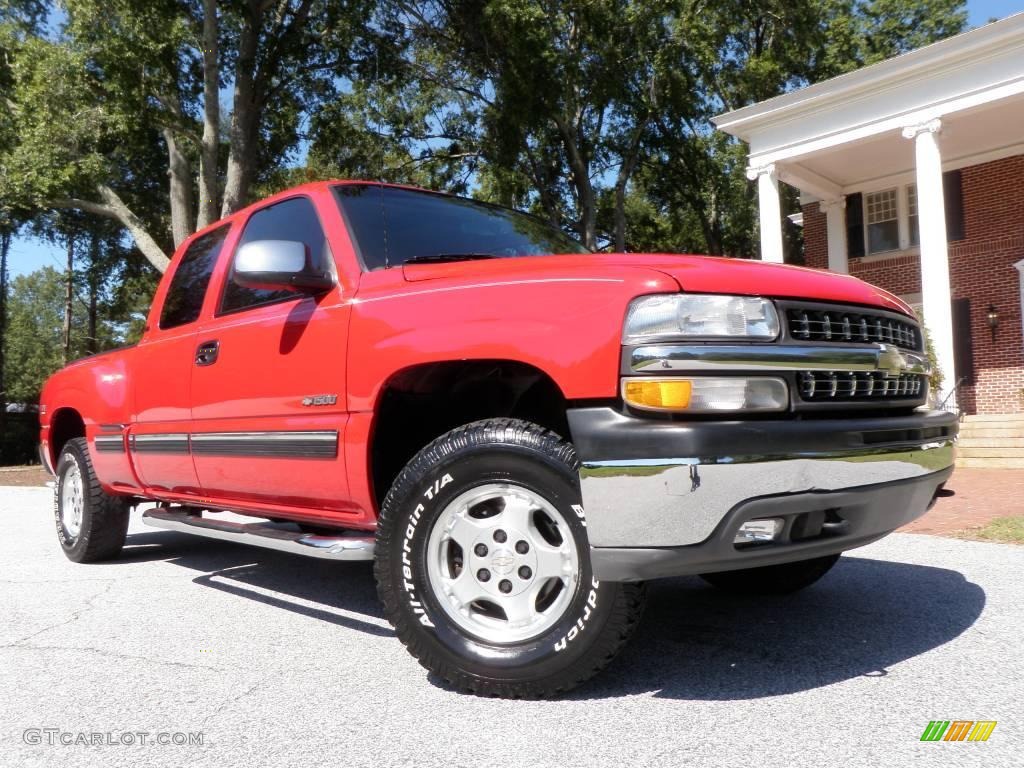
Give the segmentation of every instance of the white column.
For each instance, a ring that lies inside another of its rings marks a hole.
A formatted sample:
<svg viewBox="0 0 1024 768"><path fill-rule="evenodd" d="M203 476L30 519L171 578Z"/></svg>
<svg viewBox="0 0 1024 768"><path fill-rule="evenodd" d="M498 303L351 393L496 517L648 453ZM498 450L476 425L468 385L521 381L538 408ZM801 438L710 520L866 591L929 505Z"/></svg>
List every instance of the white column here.
<svg viewBox="0 0 1024 768"><path fill-rule="evenodd" d="M824 200L819 203L819 209L826 214L828 270L845 274L849 272L847 238L845 212L846 203L844 197L834 200Z"/></svg>
<svg viewBox="0 0 1024 768"><path fill-rule="evenodd" d="M958 375L955 369L951 305L951 297L941 155L937 139L942 121L935 119L925 123L903 128L903 137L915 140L916 172L920 235L920 261L924 320L931 335L939 367L943 375L939 398L941 402L954 388ZM950 398L949 403L954 404L955 396Z"/></svg>
<svg viewBox="0 0 1024 768"><path fill-rule="evenodd" d="M748 168L746 172L749 180L758 180L761 251L761 261L784 263L781 215L781 209L776 171L774 164L757 168Z"/></svg>

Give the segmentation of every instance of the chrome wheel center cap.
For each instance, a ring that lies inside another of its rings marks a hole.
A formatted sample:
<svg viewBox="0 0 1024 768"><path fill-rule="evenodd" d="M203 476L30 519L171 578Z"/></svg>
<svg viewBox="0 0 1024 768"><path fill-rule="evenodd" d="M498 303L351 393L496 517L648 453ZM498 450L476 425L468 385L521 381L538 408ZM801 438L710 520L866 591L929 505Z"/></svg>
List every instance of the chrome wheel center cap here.
<svg viewBox="0 0 1024 768"><path fill-rule="evenodd" d="M516 559L512 551L505 549L500 549L494 555L491 560L491 569L496 573L500 575L505 575L511 573L515 565Z"/></svg>

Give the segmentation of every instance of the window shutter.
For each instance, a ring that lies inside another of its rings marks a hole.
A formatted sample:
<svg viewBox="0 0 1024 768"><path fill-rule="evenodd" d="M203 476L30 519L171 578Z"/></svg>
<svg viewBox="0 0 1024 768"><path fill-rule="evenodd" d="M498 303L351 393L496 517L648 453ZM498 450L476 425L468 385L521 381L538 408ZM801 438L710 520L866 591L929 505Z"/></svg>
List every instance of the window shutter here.
<svg viewBox="0 0 1024 768"><path fill-rule="evenodd" d="M971 329L971 300L964 298L952 300L952 321L954 344L954 362L957 378L962 380L965 385L974 385L974 370L973 343ZM948 372L944 372L946 377L943 383L947 387L951 387L956 383L950 380Z"/></svg>
<svg viewBox="0 0 1024 768"><path fill-rule="evenodd" d="M863 222L863 196L860 192L846 196L845 216L846 218L848 258L858 258L865 256L865 244Z"/></svg>
<svg viewBox="0 0 1024 768"><path fill-rule="evenodd" d="M956 241L965 239L965 228L962 185L962 174L960 169L943 173L943 191L944 197L947 241Z"/></svg>

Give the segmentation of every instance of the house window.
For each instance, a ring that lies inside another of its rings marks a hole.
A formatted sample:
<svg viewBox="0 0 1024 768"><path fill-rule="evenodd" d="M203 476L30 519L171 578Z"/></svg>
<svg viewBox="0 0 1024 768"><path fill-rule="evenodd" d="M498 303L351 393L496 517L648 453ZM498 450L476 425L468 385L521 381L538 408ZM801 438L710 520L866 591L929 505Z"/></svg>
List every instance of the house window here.
<svg viewBox="0 0 1024 768"><path fill-rule="evenodd" d="M909 242L911 246L919 246L920 240L916 185L911 184L907 188L908 233L909 235Z"/></svg>
<svg viewBox="0 0 1024 768"><path fill-rule="evenodd" d="M899 249L898 193L896 188L865 194L866 220L866 237L869 254L895 250Z"/></svg>
<svg viewBox="0 0 1024 768"><path fill-rule="evenodd" d="M861 258L867 255L883 254L903 249L917 249L920 245L919 199L916 184L910 184L877 191L847 194L845 211L848 259ZM947 241L952 242L966 238L962 173L959 169L943 173L943 194Z"/></svg>

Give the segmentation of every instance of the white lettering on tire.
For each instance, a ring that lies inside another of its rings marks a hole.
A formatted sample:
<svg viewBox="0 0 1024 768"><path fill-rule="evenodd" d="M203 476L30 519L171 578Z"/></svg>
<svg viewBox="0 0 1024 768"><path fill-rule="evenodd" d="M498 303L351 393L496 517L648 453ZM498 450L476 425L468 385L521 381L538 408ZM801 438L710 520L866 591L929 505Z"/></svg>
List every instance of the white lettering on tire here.
<svg viewBox="0 0 1024 768"><path fill-rule="evenodd" d="M555 643L554 648L556 652L563 650L567 647L568 643L573 641L585 628L597 604L597 590L600 584L599 580L596 577L592 579L592 587L587 596L583 614L562 638Z"/></svg>
<svg viewBox="0 0 1024 768"><path fill-rule="evenodd" d="M410 558L412 550L412 541L425 508L423 503L419 503L413 511L406 529L403 542L402 565L403 585L408 596L410 608L419 621L421 625L432 628L435 626L427 615L422 602L417 599L416 587L412 580L412 564ZM423 495L429 502L447 485L454 481L451 475L446 473L425 490Z"/></svg>

